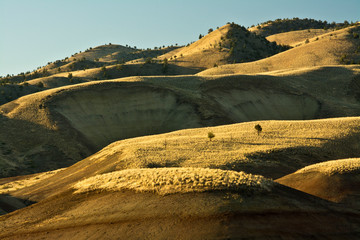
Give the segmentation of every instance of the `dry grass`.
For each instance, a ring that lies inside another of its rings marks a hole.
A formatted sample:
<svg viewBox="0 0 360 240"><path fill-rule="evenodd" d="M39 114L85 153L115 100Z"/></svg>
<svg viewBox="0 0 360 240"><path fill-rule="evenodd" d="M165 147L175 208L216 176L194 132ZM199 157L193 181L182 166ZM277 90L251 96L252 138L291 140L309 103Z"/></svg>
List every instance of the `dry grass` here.
<svg viewBox="0 0 360 240"><path fill-rule="evenodd" d="M142 168L175 167L187 167L216 168L249 172L259 174L263 174L268 177L279 177L281 170L290 173L293 168L298 169L307 165L321 161L322 155L334 156L347 154L346 137L356 133L360 122L360 118L342 118L334 119L303 121L270 121L252 122L230 125L208 128L189 129L160 135L136 138L115 142L87 159L82 164L87 165L93 163L101 165L106 163L106 169L116 170ZM254 126L259 123L262 127L262 133L258 136ZM207 135L210 130L217 136L210 142ZM310 153L314 156L298 159L297 155L302 156ZM97 174L104 173L104 169L99 168ZM284 156L280 154L284 151Z"/></svg>
<svg viewBox="0 0 360 240"><path fill-rule="evenodd" d="M108 174L98 175L79 182L74 185L77 193L87 192L95 190L117 191L126 190L134 190L138 192L144 192L149 191L164 195L176 193L198 192L213 191L232 191L243 192L266 191L270 191L273 185L272 181L258 175L247 174L243 172L227 171L217 169L195 168L156 168L152 169L131 169L113 172Z"/></svg>
<svg viewBox="0 0 360 240"><path fill-rule="evenodd" d="M233 74L253 74L285 69L291 69L318 66L341 64L341 59L343 55L352 56L356 50L359 44L359 40L353 38L352 34L348 33L351 31L359 31L359 25L324 34L317 38L313 38L308 41L310 42L270 57L249 63L231 64L220 66L216 68L212 68L199 73L198 75L210 75Z"/></svg>
<svg viewBox="0 0 360 240"><path fill-rule="evenodd" d="M266 37L267 40L272 42L276 42L277 44L288 45L294 47L303 44L306 39L311 39L315 37L317 37L333 30L315 29L309 29L307 30L302 30L287 32L276 34Z"/></svg>
<svg viewBox="0 0 360 240"><path fill-rule="evenodd" d="M14 191L29 187L37 183L45 180L59 172L65 170L63 169L57 169L57 170L46 172L41 173L29 176L30 177L19 180L12 181L4 184L0 185L0 194L7 194Z"/></svg>
<svg viewBox="0 0 360 240"><path fill-rule="evenodd" d="M360 172L360 158L352 158L350 159L346 159L329 161L311 165L303 168L294 173L295 174L301 174L311 172L319 172L330 176L336 174L344 174L354 172Z"/></svg>

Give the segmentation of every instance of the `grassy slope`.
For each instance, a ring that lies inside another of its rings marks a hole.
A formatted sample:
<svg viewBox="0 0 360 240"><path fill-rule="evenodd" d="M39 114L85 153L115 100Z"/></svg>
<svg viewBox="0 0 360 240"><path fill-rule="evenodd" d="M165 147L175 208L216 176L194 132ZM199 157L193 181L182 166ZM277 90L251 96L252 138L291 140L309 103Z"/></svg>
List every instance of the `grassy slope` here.
<svg viewBox="0 0 360 240"><path fill-rule="evenodd" d="M306 121L272 121L252 122L208 128L193 129L185 130L159 135L129 139L113 143L95 154L57 173L53 174L48 178L35 182L31 176L27 181L29 185L21 179L22 184L17 183L15 188L10 188L8 184L2 185L1 193L7 193L13 196L37 201L66 190L77 181L97 175L124 169L167 167L206 167L242 171L254 174L260 174L267 177L278 178L311 164L334 159L353 157L359 155L359 117L348 118ZM259 137L254 128L257 123L261 124L263 131ZM208 131L212 131L216 136L210 143L207 136Z"/></svg>
<svg viewBox="0 0 360 240"><path fill-rule="evenodd" d="M359 55L359 51L357 51L360 41L360 39L354 39L353 34L349 33L349 31L359 32L360 26L355 26L328 33L320 36L318 41L316 38L310 39L310 42L297 47L267 58L253 62L227 65L221 66L203 71L198 75L240 74L252 74L278 70L328 65L333 65L342 64L344 60L351 62L353 59L356 63L360 60Z"/></svg>
<svg viewBox="0 0 360 240"><path fill-rule="evenodd" d="M271 42L275 42L278 44L284 45L288 45L294 47L296 47L302 44L307 40L305 39L310 39L318 37L328 32L332 31L334 30L314 29L308 29L306 30L302 30L280 33L268 36L266 39Z"/></svg>
<svg viewBox="0 0 360 240"><path fill-rule="evenodd" d="M214 77L183 76L171 77L136 77L107 81L92 82L48 90L24 97L2 106L2 122L0 134L1 163L4 177L50 170L67 166L87 156L110 143L119 139L166 132L186 128L216 125L255 120L276 119L309 119L325 117L354 116L359 115L358 97L360 90L355 87L357 82L354 77L360 69L353 67L327 67L323 68L305 69L294 72L273 72L271 76L246 76L242 75Z"/></svg>
<svg viewBox="0 0 360 240"><path fill-rule="evenodd" d="M96 154L66 169L5 183L2 192L35 200L40 202L27 208L0 217L0 236L4 239L34 239L42 237L64 239L75 236L79 239L111 237L121 235L128 239L144 237L143 233L149 234L149 228L154 238L187 237L207 238L211 236L228 237L244 236L249 237L275 237L305 239L309 237L337 236L341 238L357 238L360 216L354 211L336 206L321 200L274 183L260 176L249 175L245 173L201 168L206 167L222 168L240 170L246 168L247 172L259 172L270 176L281 170L289 173L290 169L298 169L311 163L352 153L358 155L359 146L351 145L358 143L359 129L359 118L336 119L305 121L272 121L260 122L263 128L262 135L258 137L253 127L257 122L208 128L184 130L166 134L130 139L113 143ZM210 143L206 137L208 131L214 132L216 136ZM18 185L14 188L9 188L10 184ZM152 168L167 166L172 168ZM177 166L186 168L173 168Z"/></svg>

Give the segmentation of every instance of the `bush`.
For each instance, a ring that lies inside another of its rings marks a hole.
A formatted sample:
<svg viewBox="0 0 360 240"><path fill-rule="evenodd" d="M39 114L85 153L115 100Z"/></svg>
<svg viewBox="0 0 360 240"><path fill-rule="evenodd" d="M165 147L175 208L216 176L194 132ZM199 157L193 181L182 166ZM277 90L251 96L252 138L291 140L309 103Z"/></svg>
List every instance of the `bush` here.
<svg viewBox="0 0 360 240"><path fill-rule="evenodd" d="M213 137L214 139L215 135L213 132L208 132L208 137L210 142L212 139Z"/></svg>
<svg viewBox="0 0 360 240"><path fill-rule="evenodd" d="M37 87L42 88L44 87L44 84L41 82L40 81L37 85Z"/></svg>

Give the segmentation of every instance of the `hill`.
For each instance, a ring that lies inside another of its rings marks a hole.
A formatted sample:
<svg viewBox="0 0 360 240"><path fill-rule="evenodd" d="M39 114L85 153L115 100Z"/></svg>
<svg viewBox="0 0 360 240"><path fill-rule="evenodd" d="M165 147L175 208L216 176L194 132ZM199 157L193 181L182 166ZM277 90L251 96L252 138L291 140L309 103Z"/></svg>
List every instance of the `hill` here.
<svg viewBox="0 0 360 240"><path fill-rule="evenodd" d="M287 45L293 47L297 47L304 44L307 39L310 39L318 37L324 34L335 30L314 29L307 29L305 30L300 30L281 33L276 34L266 37L267 40L271 42L275 42L280 45Z"/></svg>
<svg viewBox="0 0 360 240"><path fill-rule="evenodd" d="M75 182L102 174L128 169L179 167L209 168L240 171L253 174L258 174L274 179L282 177L309 165L334 159L350 158L359 155L359 117L339 118L321 120L301 121L271 121L251 122L207 128L201 128L182 130L164 134L128 139L115 142L104 148L100 151L69 167L55 172L49 172L41 175L25 176L18 179L3 179L0 189L0 194L8 194L14 197L38 202L70 188ZM260 124L263 129L259 137L254 128L255 124ZM215 137L211 142L207 137L208 132L213 132ZM50 164L45 162L43 158L42 164Z"/></svg>
<svg viewBox="0 0 360 240"><path fill-rule="evenodd" d="M307 166L291 174L285 176L277 180L279 183L322 198L327 200L345 204L353 208L360 209L359 200L359 193L360 180L359 176L360 168L360 159L356 158L351 159L335 160Z"/></svg>
<svg viewBox="0 0 360 240"><path fill-rule="evenodd" d="M201 70L228 63L239 62L248 62L267 57L288 49L286 46L279 46L266 40L265 38L249 32L247 29L236 24L228 24L211 32L197 41L189 45L166 54L159 57L160 60L166 58L170 60L169 63L184 67L195 67Z"/></svg>
<svg viewBox="0 0 360 240"><path fill-rule="evenodd" d="M360 33L360 25L355 26L325 34L312 39L300 46L267 58L249 63L245 63L226 65L221 66L203 71L199 75L239 74L252 74L287 69L292 69L317 66L329 65L350 64L359 63L360 59L360 50L359 48L360 40L357 35Z"/></svg>
<svg viewBox="0 0 360 240"><path fill-rule="evenodd" d="M159 239L177 238L181 239L188 238L204 239L216 237L221 238L234 238L240 236L250 238L292 238L303 239L323 237L355 238L359 236L360 217L358 213L332 205L329 203L274 183L262 177L239 172L194 168L165 168L161 169L145 169L118 171L83 180L75 184L68 190L31 206L1 217L0 234L1 239L37 239L41 238L64 239L74 238L78 239L123 237L127 239L136 239L149 237Z"/></svg>
<svg viewBox="0 0 360 240"><path fill-rule="evenodd" d="M48 90L25 96L0 107L1 121L0 131L2 176L13 176L51 170L67 166L86 157L113 142L122 139L146 135L162 133L180 129L209 126L256 120L283 119L309 119L329 117L356 116L360 114L358 81L357 74L359 69L355 67L327 67L288 73L278 73L278 76L252 76L240 75L216 77L198 77L190 76L162 77L135 77L85 83Z"/></svg>
<svg viewBox="0 0 360 240"><path fill-rule="evenodd" d="M294 18L290 19L286 18L287 19L277 19L273 21L271 20L257 25L250 28L249 31L253 32L266 37L272 35L285 32L289 32L298 30L311 29L323 29L325 30L330 28L337 29L347 27L351 24L346 21L343 23L334 23L336 22L329 23L325 21L318 20L305 18L305 19Z"/></svg>

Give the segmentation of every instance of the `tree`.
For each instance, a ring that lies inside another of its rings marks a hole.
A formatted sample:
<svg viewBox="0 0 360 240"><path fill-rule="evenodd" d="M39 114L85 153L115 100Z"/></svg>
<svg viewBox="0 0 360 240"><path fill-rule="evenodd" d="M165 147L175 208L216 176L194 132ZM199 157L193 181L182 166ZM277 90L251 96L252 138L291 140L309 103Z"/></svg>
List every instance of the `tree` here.
<svg viewBox="0 0 360 240"><path fill-rule="evenodd" d="M261 128L260 124L256 124L258 125L255 125L255 128L258 134L259 136L262 131L262 126Z"/></svg>
<svg viewBox="0 0 360 240"><path fill-rule="evenodd" d="M145 59L145 64L149 64L152 63L152 57L149 57Z"/></svg>
<svg viewBox="0 0 360 240"><path fill-rule="evenodd" d="M41 88L45 87L44 86L43 82L39 82L37 85L37 87Z"/></svg>
<svg viewBox="0 0 360 240"><path fill-rule="evenodd" d="M213 32L213 28L211 28L208 30L208 34L212 32Z"/></svg>
<svg viewBox="0 0 360 240"><path fill-rule="evenodd" d="M168 70L168 59L166 58L165 57L163 61L163 65L162 69L163 73L166 73Z"/></svg>
<svg viewBox="0 0 360 240"><path fill-rule="evenodd" d="M203 36L201 33L199 36L199 38L200 40Z"/></svg>
<svg viewBox="0 0 360 240"><path fill-rule="evenodd" d="M73 78L73 76L71 72L70 74L69 72L68 77L69 80Z"/></svg>
<svg viewBox="0 0 360 240"><path fill-rule="evenodd" d="M208 132L208 137L210 142L212 139L212 138L216 137L215 136L213 132Z"/></svg>

